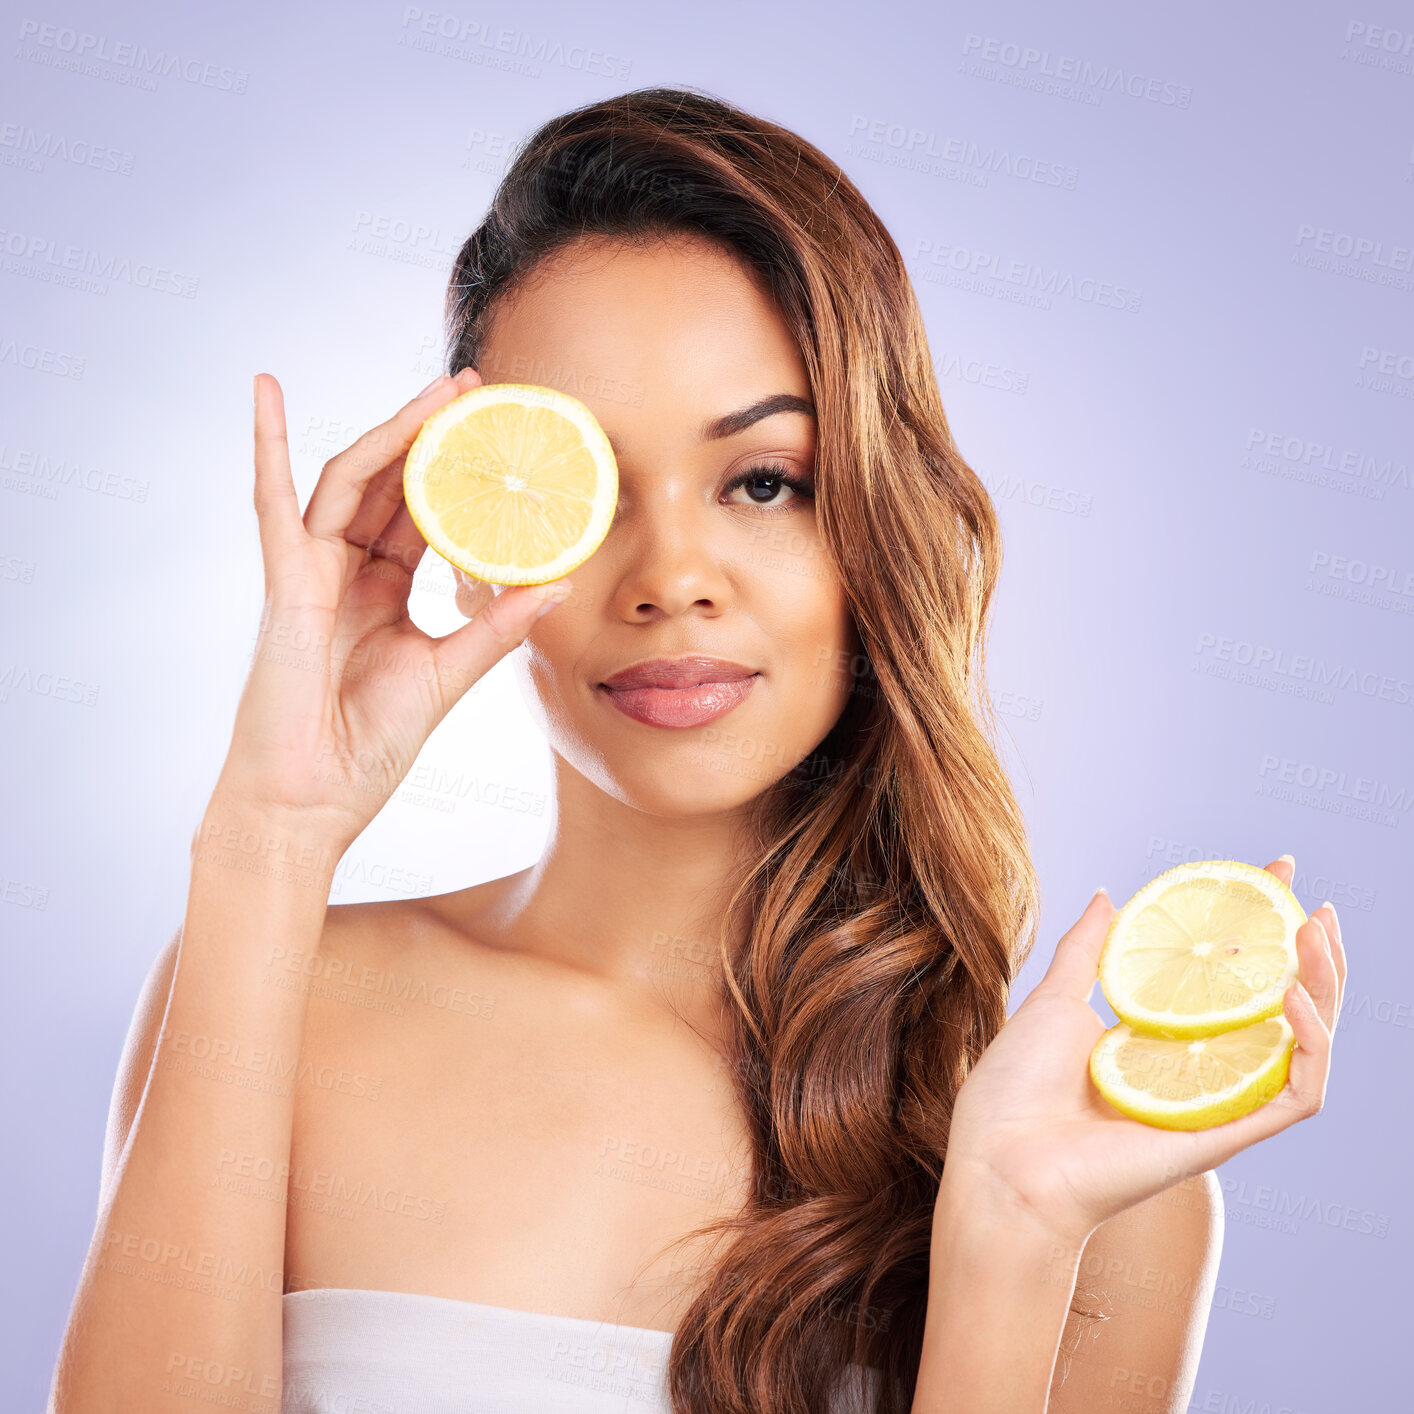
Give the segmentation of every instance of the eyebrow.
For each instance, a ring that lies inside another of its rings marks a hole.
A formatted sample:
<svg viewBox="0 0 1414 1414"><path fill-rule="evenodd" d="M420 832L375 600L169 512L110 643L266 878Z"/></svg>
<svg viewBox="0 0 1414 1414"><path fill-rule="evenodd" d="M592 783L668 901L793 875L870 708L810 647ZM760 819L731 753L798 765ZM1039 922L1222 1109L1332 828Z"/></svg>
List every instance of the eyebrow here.
<svg viewBox="0 0 1414 1414"><path fill-rule="evenodd" d="M815 409L808 400L792 394L780 393L763 398L751 405L709 421L702 427L700 440L720 440L740 433L759 421L783 412L796 412L815 418Z"/></svg>
<svg viewBox="0 0 1414 1414"><path fill-rule="evenodd" d="M700 430L699 439L703 441L720 440L736 435L762 420L783 412L801 413L815 419L815 408L808 400L792 394L778 393L761 399L750 405L706 422ZM623 460L623 452L618 442L610 435L607 439L617 461Z"/></svg>

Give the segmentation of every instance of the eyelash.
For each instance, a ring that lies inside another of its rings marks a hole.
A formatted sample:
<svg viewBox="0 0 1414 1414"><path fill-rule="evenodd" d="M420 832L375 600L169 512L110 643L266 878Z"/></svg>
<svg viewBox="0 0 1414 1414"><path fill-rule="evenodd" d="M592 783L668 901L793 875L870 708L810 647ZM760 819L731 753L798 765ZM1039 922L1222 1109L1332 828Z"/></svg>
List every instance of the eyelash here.
<svg viewBox="0 0 1414 1414"><path fill-rule="evenodd" d="M809 480L791 473L788 468L778 463L761 463L753 466L739 473L731 479L726 488L728 494L742 486L761 480L774 480L788 487L799 496L814 499L813 485ZM794 501L781 505L766 505L752 502L754 509L768 513L785 513L794 509Z"/></svg>

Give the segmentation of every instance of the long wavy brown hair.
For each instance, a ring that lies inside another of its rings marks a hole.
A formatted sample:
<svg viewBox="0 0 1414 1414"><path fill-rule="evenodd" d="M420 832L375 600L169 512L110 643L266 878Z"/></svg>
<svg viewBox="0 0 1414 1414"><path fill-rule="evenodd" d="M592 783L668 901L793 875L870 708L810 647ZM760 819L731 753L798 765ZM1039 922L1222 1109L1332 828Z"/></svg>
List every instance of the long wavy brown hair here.
<svg viewBox="0 0 1414 1414"><path fill-rule="evenodd" d="M675 1335L667 1378L676 1414L821 1414L849 1364L875 1367L877 1414L905 1414L911 1405L922 1348L932 1223L956 1093L1006 1019L1010 987L1035 938L1039 894L1022 815L993 744L997 724L984 679L987 616L1002 559L998 521L989 494L956 448L943 407L919 308L899 249L860 192L834 161L792 131L694 89L653 87L589 104L548 121L518 149L483 220L456 257L446 300L447 369L478 364L491 309L546 257L587 233L633 240L688 231L718 242L763 278L803 355L818 417L816 500L820 533L842 576L859 641L847 707L820 747L750 804L757 846L745 854L721 935L732 1075L752 1133L752 1193L743 1209L681 1238L714 1235L720 1254Z"/></svg>

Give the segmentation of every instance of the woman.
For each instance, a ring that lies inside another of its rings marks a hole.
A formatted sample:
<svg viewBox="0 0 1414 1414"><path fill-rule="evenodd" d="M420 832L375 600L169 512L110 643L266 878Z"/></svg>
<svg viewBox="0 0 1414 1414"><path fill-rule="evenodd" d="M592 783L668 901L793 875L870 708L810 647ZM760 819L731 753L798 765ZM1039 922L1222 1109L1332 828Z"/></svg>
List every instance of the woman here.
<svg viewBox="0 0 1414 1414"><path fill-rule="evenodd" d="M895 243L843 172L796 134L689 90L651 88L590 105L547 123L521 151L454 267L447 300L450 378L442 378L328 464L301 516L290 476L279 384L255 378L256 497L268 592L261 634L226 761L195 839L187 913L140 999L114 1097L98 1223L55 1377L56 1411L191 1409L191 1398L283 1409L759 1411L1091 1411L1138 1376L1152 1410L1186 1408L1219 1257L1215 1164L1320 1108L1346 965L1333 908L1324 905L1297 934L1301 980L1283 1001L1298 1040L1287 1089L1247 1118L1196 1134L1160 1131L1118 1116L1091 1087L1085 1062L1104 1025L1088 1004L1111 903L1098 891L1010 1021L1008 991L1034 939L1038 896L1021 815L993 749L981 650L1001 549L991 501L951 441L914 296ZM461 579L462 629L432 641L407 620L409 585L425 546L401 501L401 458L432 411L480 382L548 382L586 400L614 443L622 485L616 519L601 547L559 586L499 590ZM431 730L492 664L519 647L515 660L554 753L556 812L544 857L520 873L428 899L327 907L334 865L406 774ZM1139 1301L1130 1272L1158 1270L1163 1302Z"/></svg>

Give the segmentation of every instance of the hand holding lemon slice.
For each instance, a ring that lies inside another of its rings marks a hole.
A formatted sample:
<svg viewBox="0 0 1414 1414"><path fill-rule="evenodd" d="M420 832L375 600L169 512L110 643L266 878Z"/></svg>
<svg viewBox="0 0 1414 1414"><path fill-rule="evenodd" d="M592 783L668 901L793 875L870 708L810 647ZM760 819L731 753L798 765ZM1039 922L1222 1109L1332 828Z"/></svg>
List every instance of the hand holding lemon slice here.
<svg viewBox="0 0 1414 1414"><path fill-rule="evenodd" d="M525 384L482 384L454 399L429 416L404 460L404 498L419 532L434 551L473 578L501 585L544 584L567 574L589 557L606 536L618 500L617 465L607 437L588 407L575 398L551 388Z"/></svg>
<svg viewBox="0 0 1414 1414"><path fill-rule="evenodd" d="M1282 1010L1283 996L1299 972L1295 936L1307 917L1289 888L1270 871L1237 861L1215 860L1177 866L1148 881L1112 918L1098 963L1103 993L1121 1022L1099 1038L1088 1064L1097 1089L1114 1108L1145 1123L1171 1129L1201 1129L1244 1115L1274 1097L1285 1083L1295 1036Z"/></svg>
<svg viewBox="0 0 1414 1414"><path fill-rule="evenodd" d="M1290 894L1295 861L1284 855L1263 870L1231 861L1209 860L1164 871L1117 910L1097 889L1074 925L1060 938L1047 970L972 1066L954 1100L939 1206L945 1222L979 1206L995 1208L1005 1223L1023 1219L1069 1249L1083 1247L1099 1223L1184 1181L1188 1200L1201 1210L1220 1199L1208 1174L1234 1154L1321 1111L1347 970L1335 909L1325 903L1307 919ZM1099 979L1121 1020L1107 1030L1090 1001Z"/></svg>

